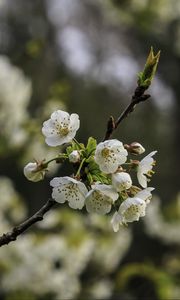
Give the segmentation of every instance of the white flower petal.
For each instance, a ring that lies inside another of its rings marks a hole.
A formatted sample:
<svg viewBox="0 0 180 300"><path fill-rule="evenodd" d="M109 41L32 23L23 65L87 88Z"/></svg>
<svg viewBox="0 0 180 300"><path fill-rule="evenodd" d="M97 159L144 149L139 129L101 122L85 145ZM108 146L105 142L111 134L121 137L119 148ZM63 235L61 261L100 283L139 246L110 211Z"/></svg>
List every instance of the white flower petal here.
<svg viewBox="0 0 180 300"><path fill-rule="evenodd" d="M100 184L99 184L95 187L97 188L95 189L100 191L105 195L112 199L114 203L118 198L119 196L118 194L114 188L114 187L110 185Z"/></svg>
<svg viewBox="0 0 180 300"><path fill-rule="evenodd" d="M78 114L73 113L72 115L71 113L70 120L70 130L74 129L72 130L77 131L78 130L80 126L80 122Z"/></svg>
<svg viewBox="0 0 180 300"><path fill-rule="evenodd" d="M52 146L52 147L60 145L59 144L59 138L56 136L50 136L52 137L47 137L45 140L45 141L48 146Z"/></svg>
<svg viewBox="0 0 180 300"><path fill-rule="evenodd" d="M142 163L143 162L147 160L148 162L151 157L152 159L152 155L153 157L157 152L158 151L152 151L152 152L147 155L147 156L142 159Z"/></svg>
<svg viewBox="0 0 180 300"><path fill-rule="evenodd" d="M62 184L68 184L69 182L72 178L71 178L67 176L63 177L57 177L53 178L50 182L50 186L55 187L57 187Z"/></svg>
<svg viewBox="0 0 180 300"><path fill-rule="evenodd" d="M146 176L148 173L148 172L152 170L154 159L151 157L157 153L157 151L154 151L152 152L142 159L139 163L137 171L137 176L139 183L143 188L147 188L147 182L148 180Z"/></svg>
<svg viewBox="0 0 180 300"><path fill-rule="evenodd" d="M116 157L118 162L118 165L121 165L125 163L127 159L127 156L128 154L126 150L125 151L123 150L122 152L118 153Z"/></svg>
<svg viewBox="0 0 180 300"><path fill-rule="evenodd" d="M66 190L63 190L63 185L60 189L60 187L57 187L53 188L52 197L56 202L61 203L65 203L63 202L67 201Z"/></svg>
<svg viewBox="0 0 180 300"><path fill-rule="evenodd" d="M109 174L113 173L117 170L119 165L117 161L114 161L110 159L112 158L109 158L109 161L105 162L107 161L103 161L101 160L100 159L98 164L97 160L95 160L96 162L99 166L100 170L104 173ZM103 162L101 163L100 161L101 161Z"/></svg>
<svg viewBox="0 0 180 300"><path fill-rule="evenodd" d="M151 192L155 189L151 187L149 187L147 188L143 190L142 190L136 194L136 197L141 199L145 201L147 204L152 197Z"/></svg>
<svg viewBox="0 0 180 300"><path fill-rule="evenodd" d="M61 110L58 110L54 112L51 114L51 120L56 121L56 120L60 122L70 123L69 122L69 113L66 112Z"/></svg>
<svg viewBox="0 0 180 300"><path fill-rule="evenodd" d="M111 222L114 232L118 232L119 228L119 226L122 222L122 218L118 212L115 212L111 220Z"/></svg>
<svg viewBox="0 0 180 300"><path fill-rule="evenodd" d="M143 173L139 172L137 172L137 176L139 184L144 188L147 188L147 178Z"/></svg>
<svg viewBox="0 0 180 300"><path fill-rule="evenodd" d="M47 145L52 146L59 146L61 142L63 144L70 142L72 139L72 137L70 136L62 137L55 135L54 136L48 137L45 139L45 143L46 141Z"/></svg>
<svg viewBox="0 0 180 300"><path fill-rule="evenodd" d="M108 140L104 142L102 142L102 146L104 143L106 147L107 146L114 148L115 147L120 148L118 149L124 148L123 145L124 144L120 141L116 139L110 139L112 140Z"/></svg>

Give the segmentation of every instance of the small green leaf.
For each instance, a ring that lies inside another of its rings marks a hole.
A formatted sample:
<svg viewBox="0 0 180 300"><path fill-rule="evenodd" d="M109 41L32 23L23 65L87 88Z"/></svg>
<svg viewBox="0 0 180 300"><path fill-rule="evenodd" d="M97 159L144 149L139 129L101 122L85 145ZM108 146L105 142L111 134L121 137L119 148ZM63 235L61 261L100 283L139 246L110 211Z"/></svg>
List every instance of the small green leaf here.
<svg viewBox="0 0 180 300"><path fill-rule="evenodd" d="M90 155L93 155L96 149L97 143L96 139L92 138L94 137L89 137L88 142L86 148L86 154L88 158Z"/></svg>
<svg viewBox="0 0 180 300"><path fill-rule="evenodd" d="M74 141L72 141L72 146L73 150L84 150L85 148L84 144L83 143L79 143Z"/></svg>
<svg viewBox="0 0 180 300"><path fill-rule="evenodd" d="M85 161L88 162L88 168L90 172L90 173L94 174L97 173L101 173L101 172L98 165L97 164L92 157L87 160Z"/></svg>
<svg viewBox="0 0 180 300"><path fill-rule="evenodd" d="M66 149L66 152L68 156L70 155L73 150L74 150L72 146L68 146Z"/></svg>

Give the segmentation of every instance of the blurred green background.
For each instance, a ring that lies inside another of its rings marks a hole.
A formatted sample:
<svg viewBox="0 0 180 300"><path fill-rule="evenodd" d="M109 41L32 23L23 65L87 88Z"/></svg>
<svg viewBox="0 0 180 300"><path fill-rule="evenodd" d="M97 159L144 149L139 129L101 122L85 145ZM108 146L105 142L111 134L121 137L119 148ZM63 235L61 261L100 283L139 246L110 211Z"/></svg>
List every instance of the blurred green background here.
<svg viewBox="0 0 180 300"><path fill-rule="evenodd" d="M110 217L89 216L70 209L65 206L59 206L47 215L42 223L33 227L16 241L0 249L0 299L6 300L53 299L114 299L131 300L148 299L159 300L180 299L180 189L179 184L180 168L180 2L176 0L35 0L28 1L17 0L0 0L0 195L0 223L1 233L5 232L34 212L50 197L49 179L56 175L67 175L71 171L65 166L55 166L43 182L35 183L28 182L23 174L23 166L34 158L38 159L53 157L60 150L46 146L41 131L43 121L47 119L54 110L61 109L79 114L82 123L77 135L79 141L85 142L89 136L95 136L100 141L104 135L109 114L117 117L129 102L137 82L137 73L142 70L151 45L157 51L161 49L161 56L157 74L149 91L152 96L150 100L139 105L131 116L122 123L114 136L125 143L139 141L146 149L148 153L153 150L158 150L156 172L151 184L156 189L146 217L115 234L109 226Z"/></svg>

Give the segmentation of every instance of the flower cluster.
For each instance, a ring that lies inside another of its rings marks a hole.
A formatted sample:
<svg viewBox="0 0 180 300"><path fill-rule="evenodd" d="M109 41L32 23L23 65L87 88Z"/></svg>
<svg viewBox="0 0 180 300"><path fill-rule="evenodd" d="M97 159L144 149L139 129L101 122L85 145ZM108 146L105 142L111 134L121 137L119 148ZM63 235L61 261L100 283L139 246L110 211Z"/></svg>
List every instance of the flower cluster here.
<svg viewBox="0 0 180 300"><path fill-rule="evenodd" d="M46 139L45 140L48 145L53 147L57 146L66 145L64 153L61 153L56 157L48 161L34 162L28 163L24 169L24 173L27 178L32 181L38 181L43 179L48 168L49 163L53 161L60 162L67 160L73 165L75 173L70 176L60 177L53 178L50 182L52 189L52 198L59 203L63 203L67 202L70 207L74 209L83 209L84 206L89 214L95 213L103 215L107 214L114 209L115 211L111 221L112 227L115 232L119 230L119 225L127 224L129 222L138 221L140 217L145 216L146 211L146 207L152 197L151 193L154 188L146 186L153 173L152 169L155 162L153 158L157 151L153 151L141 160L128 159L128 155L140 155L146 151L140 143L135 142L129 145L123 143L116 139L107 140L98 144L94 138L90 137L86 146L80 143L74 138L80 125L79 117L76 113L70 115L66 112L58 110L52 113L51 118L43 123L42 132ZM137 172L137 181L141 187L133 185L131 172Z"/></svg>

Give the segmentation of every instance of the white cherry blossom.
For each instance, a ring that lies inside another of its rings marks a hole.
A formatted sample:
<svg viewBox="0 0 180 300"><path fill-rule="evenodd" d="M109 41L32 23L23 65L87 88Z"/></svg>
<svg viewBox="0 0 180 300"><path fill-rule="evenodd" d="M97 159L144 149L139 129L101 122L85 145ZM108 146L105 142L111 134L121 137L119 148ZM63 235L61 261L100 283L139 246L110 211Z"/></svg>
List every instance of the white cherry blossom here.
<svg viewBox="0 0 180 300"><path fill-rule="evenodd" d="M36 182L44 179L45 173L46 172L45 169L40 169L38 163L36 162L29 162L24 168L24 174L27 179L31 181Z"/></svg>
<svg viewBox="0 0 180 300"><path fill-rule="evenodd" d="M148 187L147 186L148 178L147 179L148 174L150 176L151 171L153 167L154 159L151 157L157 153L157 151L153 151L145 157L140 161L137 170L137 177L140 185L144 188Z"/></svg>
<svg viewBox="0 0 180 300"><path fill-rule="evenodd" d="M145 212L146 206L147 205L145 201L139 198L135 197L131 198L128 198L124 201L122 203L119 208L118 212L116 211L112 218L111 222L114 232L117 232L119 229L119 225L128 224L126 223L131 222L138 221L140 217L141 217L145 216Z"/></svg>
<svg viewBox="0 0 180 300"><path fill-rule="evenodd" d="M86 208L89 213L97 213L103 215L109 213L111 209L112 204L117 200L119 195L111 185L99 184L95 184L97 185L92 186L92 190L90 190L86 196L86 198L85 202Z"/></svg>
<svg viewBox="0 0 180 300"><path fill-rule="evenodd" d="M128 198L120 205L119 210L115 212L111 221L112 227L113 225L113 229L116 233L119 229L119 225L125 224L128 222L138 221L140 217L146 216L145 215L145 213L146 207L152 197L151 193L154 189L153 187L149 187L140 191L132 198Z"/></svg>
<svg viewBox="0 0 180 300"><path fill-rule="evenodd" d="M129 174L125 172L118 172L113 174L112 175L112 184L115 189L119 192L123 191L124 190L128 189L132 186L132 182L131 178Z"/></svg>
<svg viewBox="0 0 180 300"><path fill-rule="evenodd" d="M117 170L120 165L125 163L126 162L128 153L121 142L115 139L111 139L113 140L108 140L104 142L99 143L97 146L95 153L95 157L94 157L96 162L99 166L100 170L106 174L113 173Z"/></svg>
<svg viewBox="0 0 180 300"><path fill-rule="evenodd" d="M84 205L85 199L85 197L88 192L87 188L86 188L85 184L70 177L66 176L67 177L56 177L50 181L50 184L53 188L52 197L55 201L59 203L63 203L67 201L70 207L74 209L82 209Z"/></svg>
<svg viewBox="0 0 180 300"><path fill-rule="evenodd" d="M76 133L76 132L79 128L80 124L79 117L77 114L70 114L66 112L61 110L57 110L51 114L51 118L43 123L42 132L46 139L45 138L46 143L50 146L56 146L64 144L69 142L75 137Z"/></svg>
<svg viewBox="0 0 180 300"><path fill-rule="evenodd" d="M80 155L79 151L76 150L72 151L69 155L69 161L72 163L76 163L80 161Z"/></svg>

